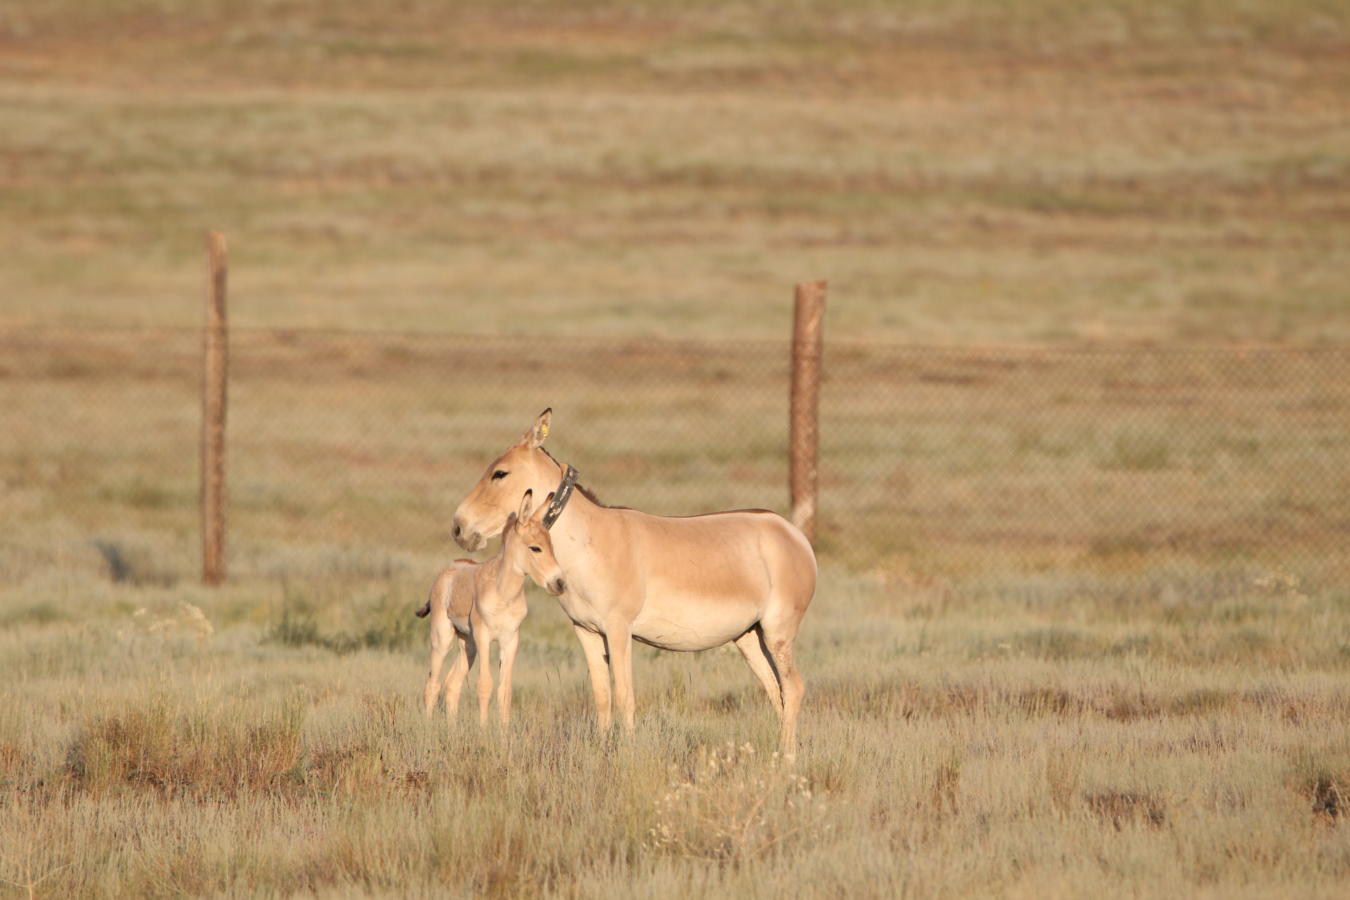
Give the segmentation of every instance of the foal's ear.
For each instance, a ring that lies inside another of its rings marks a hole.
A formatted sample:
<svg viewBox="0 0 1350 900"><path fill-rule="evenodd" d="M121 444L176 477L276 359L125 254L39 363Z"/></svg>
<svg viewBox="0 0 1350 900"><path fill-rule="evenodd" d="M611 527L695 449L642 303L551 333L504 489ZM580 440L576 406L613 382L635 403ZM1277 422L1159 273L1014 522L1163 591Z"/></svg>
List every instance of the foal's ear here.
<svg viewBox="0 0 1350 900"><path fill-rule="evenodd" d="M540 505L536 513L535 518L537 520L541 520L546 513L555 496L555 492L550 492Z"/></svg>
<svg viewBox="0 0 1350 900"><path fill-rule="evenodd" d="M523 435L520 443L530 449L535 449L542 445L549 433L552 412L551 407L544 410L538 417L533 425Z"/></svg>
<svg viewBox="0 0 1350 900"><path fill-rule="evenodd" d="M517 520L521 522L525 522L529 520L532 504L532 489L526 491L523 496L520 508L516 516Z"/></svg>
<svg viewBox="0 0 1350 900"><path fill-rule="evenodd" d="M505 536L512 531L518 520L517 514L513 512L509 516L503 528L503 538L505 541Z"/></svg>

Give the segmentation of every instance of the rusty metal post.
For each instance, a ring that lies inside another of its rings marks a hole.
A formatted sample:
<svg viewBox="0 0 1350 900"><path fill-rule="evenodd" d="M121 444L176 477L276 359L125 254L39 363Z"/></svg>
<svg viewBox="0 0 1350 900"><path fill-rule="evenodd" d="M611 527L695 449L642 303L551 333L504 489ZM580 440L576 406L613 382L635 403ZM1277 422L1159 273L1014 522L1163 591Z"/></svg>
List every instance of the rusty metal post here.
<svg viewBox="0 0 1350 900"><path fill-rule="evenodd" d="M795 290L795 301L791 375L789 452L790 462L789 480L791 519L814 545L815 539L819 430L819 389L823 341L823 318L827 281L797 283Z"/></svg>
<svg viewBox="0 0 1350 900"><path fill-rule="evenodd" d="M207 231L206 248L208 275L204 337L201 448L201 494L202 576L204 585L218 585L224 582L226 574L225 539L225 439L228 355L228 339L226 309L227 251L225 236L217 231Z"/></svg>

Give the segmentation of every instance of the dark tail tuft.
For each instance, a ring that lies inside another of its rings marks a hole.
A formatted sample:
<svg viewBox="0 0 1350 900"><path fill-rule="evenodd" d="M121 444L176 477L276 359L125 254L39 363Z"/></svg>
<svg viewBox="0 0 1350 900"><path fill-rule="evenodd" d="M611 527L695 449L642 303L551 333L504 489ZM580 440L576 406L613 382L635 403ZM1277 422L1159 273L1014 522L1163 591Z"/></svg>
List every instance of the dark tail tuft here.
<svg viewBox="0 0 1350 900"><path fill-rule="evenodd" d="M415 611L415 615L419 618L424 618L429 615L431 608L431 602L429 598L420 608Z"/></svg>

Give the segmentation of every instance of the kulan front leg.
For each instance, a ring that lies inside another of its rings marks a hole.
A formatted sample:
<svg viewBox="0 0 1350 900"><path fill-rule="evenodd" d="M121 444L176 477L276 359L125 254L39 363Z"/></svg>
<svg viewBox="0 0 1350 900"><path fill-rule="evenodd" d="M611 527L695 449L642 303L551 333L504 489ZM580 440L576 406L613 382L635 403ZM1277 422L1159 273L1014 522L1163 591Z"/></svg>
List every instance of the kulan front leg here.
<svg viewBox="0 0 1350 900"><path fill-rule="evenodd" d="M610 667L613 674L615 700L626 730L630 732L634 729L635 719L635 702L632 673L632 644L631 631L627 625L615 625L609 627L605 636L610 658Z"/></svg>
<svg viewBox="0 0 1350 900"><path fill-rule="evenodd" d="M574 628L587 662L597 717L597 725L601 732L607 731L611 723L610 677L606 655L605 638L574 623Z"/></svg>
<svg viewBox="0 0 1350 900"><path fill-rule="evenodd" d="M497 696L500 722L504 726L509 725L511 712L514 662L518 647L518 631L499 637L499 682Z"/></svg>

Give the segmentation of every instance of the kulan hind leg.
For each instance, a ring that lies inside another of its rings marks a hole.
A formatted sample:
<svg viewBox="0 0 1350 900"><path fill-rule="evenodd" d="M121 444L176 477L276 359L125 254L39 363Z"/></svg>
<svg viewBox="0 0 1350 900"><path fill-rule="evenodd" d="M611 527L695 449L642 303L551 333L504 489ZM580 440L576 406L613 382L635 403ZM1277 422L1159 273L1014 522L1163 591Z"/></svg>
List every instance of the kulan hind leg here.
<svg viewBox="0 0 1350 900"><path fill-rule="evenodd" d="M786 621L767 620L763 623L765 643L777 671L782 688L783 710L780 739L780 750L786 759L796 758L796 722L805 689L804 681L796 667L793 650L799 618L793 617Z"/></svg>
<svg viewBox="0 0 1350 900"><path fill-rule="evenodd" d="M781 687L771 661L765 650L760 626L757 625L733 641L749 666L763 686L773 707L780 718L784 713Z"/></svg>

